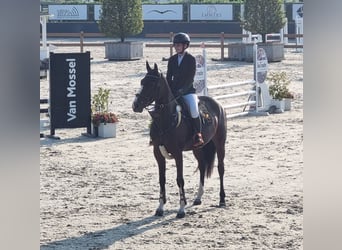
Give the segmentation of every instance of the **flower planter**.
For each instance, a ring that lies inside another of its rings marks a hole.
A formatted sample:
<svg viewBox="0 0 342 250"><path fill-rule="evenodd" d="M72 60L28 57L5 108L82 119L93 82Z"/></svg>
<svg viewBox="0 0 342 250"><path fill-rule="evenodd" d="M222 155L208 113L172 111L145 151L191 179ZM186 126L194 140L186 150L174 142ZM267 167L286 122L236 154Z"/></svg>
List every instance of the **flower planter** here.
<svg viewBox="0 0 342 250"><path fill-rule="evenodd" d="M275 112L278 113L283 113L285 109L285 101L284 99L280 100L276 99L271 99L271 106L275 106L276 108Z"/></svg>
<svg viewBox="0 0 342 250"><path fill-rule="evenodd" d="M98 136L100 137L107 138L111 138L116 137L116 127L117 123L109 123L103 124L105 123L100 123L100 124L98 128Z"/></svg>
<svg viewBox="0 0 342 250"><path fill-rule="evenodd" d="M128 41L124 42L105 42L105 58L109 60L135 60L139 59L143 57L143 43L141 42L131 41Z"/></svg>
<svg viewBox="0 0 342 250"><path fill-rule="evenodd" d="M245 49L246 45L245 43L229 43L228 46L228 56L229 60L236 60L241 61L245 60L246 56L246 51L245 53L246 47Z"/></svg>
<svg viewBox="0 0 342 250"><path fill-rule="evenodd" d="M270 42L266 43L257 43L258 47L259 48L263 48L265 51L267 56L268 62L279 62L283 60L284 58L284 45L283 43L275 42ZM253 62L253 43L250 43L246 44L245 57L246 55L245 61L249 62Z"/></svg>
<svg viewBox="0 0 342 250"><path fill-rule="evenodd" d="M254 43L230 43L232 44L228 44L228 58L231 60L236 60L249 62L253 62L253 47ZM283 43L275 42L269 42L267 43L258 43L258 48L263 48L265 51L267 56L268 62L278 62L283 60L284 58L284 45Z"/></svg>
<svg viewBox="0 0 342 250"><path fill-rule="evenodd" d="M284 111L290 111L291 109L291 103L292 99L288 98L285 98L284 100L285 104L284 107Z"/></svg>

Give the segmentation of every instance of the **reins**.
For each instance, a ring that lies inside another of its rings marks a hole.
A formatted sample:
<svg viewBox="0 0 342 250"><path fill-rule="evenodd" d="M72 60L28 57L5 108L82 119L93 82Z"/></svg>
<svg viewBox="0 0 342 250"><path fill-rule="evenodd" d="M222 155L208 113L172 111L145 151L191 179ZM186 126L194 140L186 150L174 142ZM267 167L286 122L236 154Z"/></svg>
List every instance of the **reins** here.
<svg viewBox="0 0 342 250"><path fill-rule="evenodd" d="M149 113L153 111L157 106L160 109L164 109L162 108L166 107L176 101L176 105L177 104L179 103L177 101L181 96L174 97L173 95L173 99L170 101L166 103L161 103L157 105L155 104L151 104L146 106L145 108ZM148 73L145 77L145 78L147 77L156 79L160 80L162 76L162 74L158 76L153 75L149 74ZM142 96L143 98L147 99L146 97ZM151 107L152 105L152 109Z"/></svg>
<svg viewBox="0 0 342 250"><path fill-rule="evenodd" d="M177 122L175 127L177 128L180 125L181 121L181 109L177 108L177 104L178 106L179 104L177 101L181 96L174 97L172 94L172 99L169 101L165 103L151 104L147 105L145 108L151 116L152 118L154 117L156 113L160 113L163 109L167 107L171 104L175 102L176 107L176 111L178 116ZM159 81L161 80L163 75L161 73L159 76L148 74L145 77L156 79ZM160 134L164 134L166 133L174 127L172 126L168 128L161 131L164 131ZM143 98L147 99L146 97L142 96Z"/></svg>

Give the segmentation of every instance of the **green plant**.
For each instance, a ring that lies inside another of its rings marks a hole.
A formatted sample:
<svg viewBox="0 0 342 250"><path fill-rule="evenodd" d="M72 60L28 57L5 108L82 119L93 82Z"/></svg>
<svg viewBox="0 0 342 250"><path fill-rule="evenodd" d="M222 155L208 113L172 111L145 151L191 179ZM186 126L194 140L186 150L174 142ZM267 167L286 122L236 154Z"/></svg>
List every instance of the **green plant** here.
<svg viewBox="0 0 342 250"><path fill-rule="evenodd" d="M124 42L125 38L130 35L134 35L138 34L142 31L143 27L142 10L142 5L141 0L102 0L102 12L100 16L99 27L101 31L110 37L117 37L121 39L121 42Z"/></svg>
<svg viewBox="0 0 342 250"><path fill-rule="evenodd" d="M119 121L118 117L113 113L108 111L109 99L110 93L110 89L106 89L101 87L100 86L97 93L93 95L92 100L92 122L96 128L97 127L98 127L100 123L105 123L103 124L110 123L115 123Z"/></svg>
<svg viewBox="0 0 342 250"><path fill-rule="evenodd" d="M287 76L286 72L272 72L267 78L271 83L269 87L269 92L273 99L276 99L281 100L285 98L289 98L291 99L293 98L293 94L289 91L288 86L290 82Z"/></svg>
<svg viewBox="0 0 342 250"><path fill-rule="evenodd" d="M244 11L244 15L242 20L242 25L245 30L249 31L254 34L261 34L262 38L262 42L266 42L266 34L273 33L278 33L280 29L284 26L286 22L285 17L285 13L282 8L283 0L245 0L244 3L245 8Z"/></svg>
<svg viewBox="0 0 342 250"><path fill-rule="evenodd" d="M109 89L105 89L101 87L100 86L97 93L93 95L92 100L92 111L93 113L98 112L108 112L109 99L110 91Z"/></svg>

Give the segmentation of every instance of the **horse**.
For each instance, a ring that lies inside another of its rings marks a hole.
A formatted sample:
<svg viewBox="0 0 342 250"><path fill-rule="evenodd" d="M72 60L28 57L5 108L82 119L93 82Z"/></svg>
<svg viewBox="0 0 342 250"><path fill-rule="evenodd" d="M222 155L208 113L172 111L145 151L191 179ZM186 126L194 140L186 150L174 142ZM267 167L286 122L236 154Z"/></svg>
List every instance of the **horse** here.
<svg viewBox="0 0 342 250"><path fill-rule="evenodd" d="M200 173L200 181L197 194L195 199L193 205L200 205L202 196L204 192L204 182L205 176L210 177L212 173L216 154L218 161L218 170L220 181L220 196L219 207L225 207L224 172L225 143L227 135L227 120L224 108L215 100L207 96L199 96L199 103L202 126L201 130L204 142L203 146L196 148L192 146L192 138L193 132L189 114L186 116L186 110L180 108L180 98L173 95L166 79L159 69L155 62L153 70L146 60L146 65L147 73L141 81L141 89L136 94L132 106L134 112L142 113L145 108L152 117L152 122L150 130L151 142L153 146L153 152L159 168L159 182L160 188L159 205L155 213L156 216L163 216L166 199L165 180L166 182L166 159L174 159L177 170L177 184L179 189L180 203L180 207L177 213L177 218L183 218L185 215L185 207L187 203L184 190L183 165L183 151L187 151L192 150L194 155L197 160Z"/></svg>

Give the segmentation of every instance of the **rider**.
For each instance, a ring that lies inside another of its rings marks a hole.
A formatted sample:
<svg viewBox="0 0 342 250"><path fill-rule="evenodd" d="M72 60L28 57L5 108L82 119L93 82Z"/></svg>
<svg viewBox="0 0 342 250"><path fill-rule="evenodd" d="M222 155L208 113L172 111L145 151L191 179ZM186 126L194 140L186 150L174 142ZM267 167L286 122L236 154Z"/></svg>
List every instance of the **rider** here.
<svg viewBox="0 0 342 250"><path fill-rule="evenodd" d="M193 147L198 147L204 144L201 132L201 123L199 115L198 104L198 98L195 89L193 85L196 68L196 58L185 50L189 47L190 41L189 36L185 33L180 32L176 34L173 39L173 45L175 49L176 53L169 58L167 68L167 80L174 96L182 96L186 104L189 108L192 119L192 122L195 130L194 141Z"/></svg>

